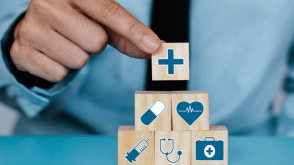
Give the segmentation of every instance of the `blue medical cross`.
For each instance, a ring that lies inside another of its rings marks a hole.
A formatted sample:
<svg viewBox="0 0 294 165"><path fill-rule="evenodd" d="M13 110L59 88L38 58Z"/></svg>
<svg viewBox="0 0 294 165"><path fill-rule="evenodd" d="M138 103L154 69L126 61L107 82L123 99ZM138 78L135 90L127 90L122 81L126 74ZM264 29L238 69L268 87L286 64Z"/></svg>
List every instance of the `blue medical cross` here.
<svg viewBox="0 0 294 165"><path fill-rule="evenodd" d="M207 151L210 156L211 154L213 151L214 150L211 150L210 146L209 149Z"/></svg>
<svg viewBox="0 0 294 165"><path fill-rule="evenodd" d="M177 65L184 65L184 59L174 59L174 49L168 49L168 58L166 59L158 59L158 65L168 65L168 74L174 74L174 66Z"/></svg>

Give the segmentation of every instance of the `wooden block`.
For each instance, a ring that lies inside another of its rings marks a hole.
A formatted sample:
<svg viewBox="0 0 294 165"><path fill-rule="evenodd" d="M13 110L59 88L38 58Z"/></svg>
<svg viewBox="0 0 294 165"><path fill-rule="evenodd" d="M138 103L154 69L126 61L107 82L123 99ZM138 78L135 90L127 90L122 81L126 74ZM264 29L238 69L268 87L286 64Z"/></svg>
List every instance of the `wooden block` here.
<svg viewBox="0 0 294 165"><path fill-rule="evenodd" d="M176 92L172 92L172 129L173 131L182 130L209 130L209 106L208 93L204 91L174 91ZM203 111L201 115L201 112L201 103L203 108Z"/></svg>
<svg viewBox="0 0 294 165"><path fill-rule="evenodd" d="M135 130L142 130L161 131L171 131L171 92L165 92L145 91L137 91L135 94ZM149 112L150 113L149 108L150 108L154 111L155 111L160 114L159 115L155 116L152 114L154 116L150 116ZM153 118L152 117L156 117L150 124L146 123L146 119ZM165 109L160 113L159 112L158 107L161 108L161 106L165 106ZM149 114L149 117L147 117L148 115ZM148 124L150 125L145 125Z"/></svg>
<svg viewBox="0 0 294 165"><path fill-rule="evenodd" d="M191 131L156 131L155 134L155 165L168 165L172 164L179 165L190 165L191 163ZM170 153L166 157L166 152ZM171 139L173 139L173 143ZM171 152L172 150L173 148L173 152ZM179 156L178 154L180 154L180 158Z"/></svg>
<svg viewBox="0 0 294 165"><path fill-rule="evenodd" d="M160 80L189 80L189 43L162 43L161 49L156 53L152 55L152 79L153 81Z"/></svg>
<svg viewBox="0 0 294 165"><path fill-rule="evenodd" d="M228 131L226 127L224 126L210 126L210 130L208 131L192 131L192 165L227 165L228 163ZM212 138L204 139L208 137L212 137L215 139L214 143ZM212 149L209 145L213 145ZM211 151L210 154L212 155L209 155L209 151ZM196 160L196 156L197 158L199 160ZM202 159L204 158L205 160Z"/></svg>
<svg viewBox="0 0 294 165"><path fill-rule="evenodd" d="M135 131L134 126L120 126L118 132L118 165L131 165L129 164L136 165L154 165L154 140L155 136L153 131ZM138 155L138 150L140 153L140 149L144 144L147 148ZM130 159L132 163L129 162Z"/></svg>

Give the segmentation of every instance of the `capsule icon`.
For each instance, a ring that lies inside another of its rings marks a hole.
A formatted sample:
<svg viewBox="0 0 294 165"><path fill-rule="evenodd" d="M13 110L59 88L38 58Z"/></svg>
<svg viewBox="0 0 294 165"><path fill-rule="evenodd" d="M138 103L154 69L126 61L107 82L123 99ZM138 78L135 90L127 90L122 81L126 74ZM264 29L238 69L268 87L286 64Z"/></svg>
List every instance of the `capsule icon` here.
<svg viewBox="0 0 294 165"><path fill-rule="evenodd" d="M165 110L166 106L164 102L160 100L157 100L141 117L141 121L144 125L148 125L152 123L157 117L161 113Z"/></svg>

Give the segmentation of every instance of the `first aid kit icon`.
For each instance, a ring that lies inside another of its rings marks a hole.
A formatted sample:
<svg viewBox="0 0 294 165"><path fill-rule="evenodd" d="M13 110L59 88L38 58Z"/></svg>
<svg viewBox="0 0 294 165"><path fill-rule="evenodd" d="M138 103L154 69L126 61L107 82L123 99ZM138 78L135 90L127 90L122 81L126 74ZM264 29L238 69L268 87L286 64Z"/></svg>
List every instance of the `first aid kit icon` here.
<svg viewBox="0 0 294 165"><path fill-rule="evenodd" d="M214 137L206 137L203 141L201 140L196 141L195 146L196 144L196 156L195 154L196 161L220 161L224 160L224 141L221 140L217 141L216 142ZM208 139L212 139L213 140L208 140Z"/></svg>

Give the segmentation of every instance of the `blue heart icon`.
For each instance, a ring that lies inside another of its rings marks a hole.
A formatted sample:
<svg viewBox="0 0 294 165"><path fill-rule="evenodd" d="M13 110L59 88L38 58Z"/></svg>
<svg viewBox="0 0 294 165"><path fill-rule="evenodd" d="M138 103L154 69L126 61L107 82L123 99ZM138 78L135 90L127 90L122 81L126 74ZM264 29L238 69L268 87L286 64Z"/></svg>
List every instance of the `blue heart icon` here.
<svg viewBox="0 0 294 165"><path fill-rule="evenodd" d="M190 126L202 115L204 108L201 102L196 101L191 103L191 104L185 101L181 101L183 102L179 102L176 108L177 112L182 119Z"/></svg>

